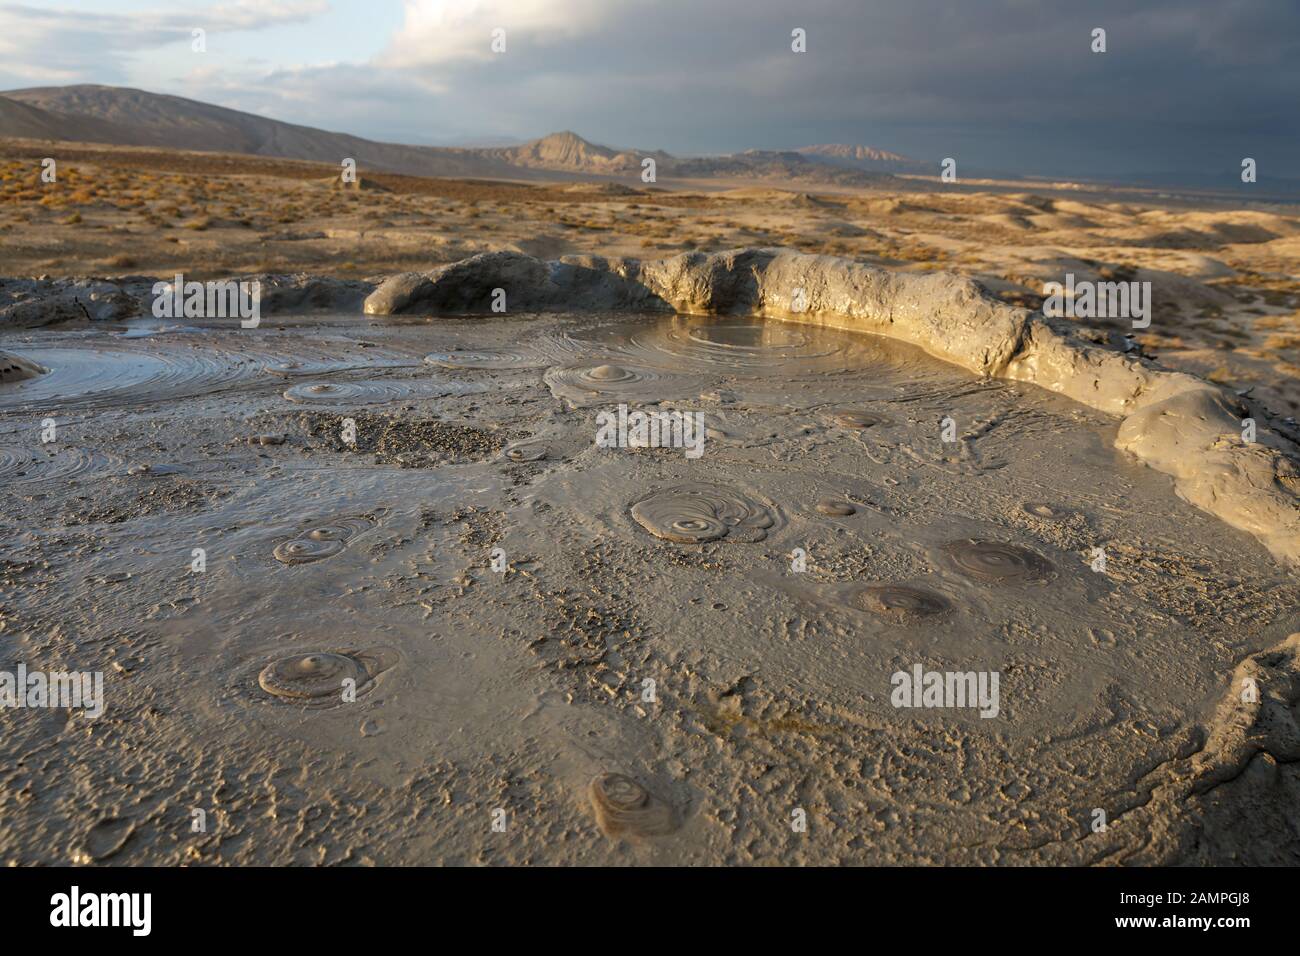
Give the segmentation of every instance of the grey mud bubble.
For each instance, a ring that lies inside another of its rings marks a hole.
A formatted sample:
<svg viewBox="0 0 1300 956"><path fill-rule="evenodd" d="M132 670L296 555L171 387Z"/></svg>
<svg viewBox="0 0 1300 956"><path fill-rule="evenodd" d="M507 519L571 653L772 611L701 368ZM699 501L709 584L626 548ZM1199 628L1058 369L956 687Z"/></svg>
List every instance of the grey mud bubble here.
<svg viewBox="0 0 1300 956"><path fill-rule="evenodd" d="M672 831L675 827L674 816L670 807L628 776L617 773L606 773L593 778L589 788L589 795L598 824L603 832L610 837L636 837L661 835Z"/></svg>
<svg viewBox="0 0 1300 956"><path fill-rule="evenodd" d="M660 401L666 391L673 394L688 394L686 384L671 374L639 366L607 364L558 366L552 367L544 374L544 381L555 396L577 404L590 403L593 398L611 397L629 400Z"/></svg>
<svg viewBox="0 0 1300 956"><path fill-rule="evenodd" d="M1025 512L1033 516L1049 520L1062 520L1069 517L1075 513L1069 509L1062 508L1043 502L1027 502L1022 506Z"/></svg>
<svg viewBox="0 0 1300 956"><path fill-rule="evenodd" d="M854 595L854 601L860 607L895 623L909 623L946 614L951 610L951 604L947 599L935 593L911 586L890 584L886 585L874 585L863 588Z"/></svg>
<svg viewBox="0 0 1300 956"><path fill-rule="evenodd" d="M942 549L953 568L967 577L987 583L1010 584L1041 583L1053 579L1056 574L1055 566L1047 559L1028 549L1012 544L988 540L968 539L948 543Z"/></svg>
<svg viewBox="0 0 1300 956"><path fill-rule="evenodd" d="M510 462L523 463L540 461L548 458L548 449L545 444L536 443L522 443L509 446L503 450L502 457Z"/></svg>
<svg viewBox="0 0 1300 956"><path fill-rule="evenodd" d="M48 370L36 363L11 353L0 351L0 385L4 385L21 382L46 374Z"/></svg>
<svg viewBox="0 0 1300 956"><path fill-rule="evenodd" d="M120 460L86 448L61 445L47 446L0 445L0 481L24 483L73 478L119 470L123 464Z"/></svg>
<svg viewBox="0 0 1300 956"><path fill-rule="evenodd" d="M277 545L272 554L281 563L293 565L308 563L337 555L344 550L353 537L370 527L372 522L366 518L356 517L335 520L329 523L313 526L300 536Z"/></svg>
<svg viewBox="0 0 1300 956"><path fill-rule="evenodd" d="M282 543L275 548L273 554L278 561L285 564L303 564L324 559L340 553L346 548L346 541L326 538L315 538L311 536Z"/></svg>
<svg viewBox="0 0 1300 956"><path fill-rule="evenodd" d="M831 416L833 422L841 427L853 429L864 429L888 423L886 418L863 409L845 409L836 412Z"/></svg>
<svg viewBox="0 0 1300 956"><path fill-rule="evenodd" d="M329 652L315 652L285 657L270 663L259 672L258 683L263 690L276 697L289 700L318 700L343 694L345 680L351 680L357 690L370 681L370 674L359 661L347 655Z"/></svg>
<svg viewBox="0 0 1300 956"><path fill-rule="evenodd" d="M288 359L281 361L270 361L265 366L265 370L268 374L285 378L321 374L334 371L346 370L347 366L337 362L307 361L296 359Z"/></svg>
<svg viewBox="0 0 1300 956"><path fill-rule="evenodd" d="M166 354L113 346L101 347L33 348L26 364L42 368L42 374L34 376L21 370L24 386L0 397L0 406L15 407L26 404L57 403L62 406L124 404L205 393L226 387L252 374L230 353L217 350L185 348Z"/></svg>
<svg viewBox="0 0 1300 956"><path fill-rule="evenodd" d="M366 382L304 383L292 386L283 393L283 398L294 403L328 406L352 406L389 403L405 399L424 399L473 393L483 391L485 386L446 381L367 381Z"/></svg>
<svg viewBox="0 0 1300 956"><path fill-rule="evenodd" d="M816 503L815 508L820 514L841 517L854 515L857 509L854 505L844 500L831 498L823 498Z"/></svg>
<svg viewBox="0 0 1300 956"><path fill-rule="evenodd" d="M404 397L409 391L396 383L363 382L359 383L320 383L295 385L285 391L282 396L289 401L306 404L336 405L340 404L357 405L385 403Z"/></svg>
<svg viewBox="0 0 1300 956"><path fill-rule="evenodd" d="M722 486L698 483L675 486L655 492L631 505L631 516L645 529L658 537L679 543L696 544L724 539L751 543L762 541L775 523L772 512L764 505L741 493Z"/></svg>
<svg viewBox="0 0 1300 956"><path fill-rule="evenodd" d="M870 344L840 332L750 317L678 316L672 320L626 327L625 346L627 353L652 366L701 373L763 378L775 371L786 377L864 367L878 350Z"/></svg>
<svg viewBox="0 0 1300 956"><path fill-rule="evenodd" d="M651 357L698 367L702 370L762 371L796 362L801 367L813 367L838 353L839 349L814 346L805 331L782 323L747 320L702 319L681 317L669 327L656 328L649 333L639 333L633 337L632 345Z"/></svg>
<svg viewBox="0 0 1300 956"><path fill-rule="evenodd" d="M128 475L136 477L169 477L186 474L187 469L181 465L162 463L156 464L148 462L141 462L130 466L127 470Z"/></svg>
<svg viewBox="0 0 1300 956"><path fill-rule="evenodd" d="M524 347L502 347L468 350L455 349L449 352L433 352L424 357L425 363L451 369L474 370L523 370L547 367L551 364L546 357L535 351Z"/></svg>
<svg viewBox="0 0 1300 956"><path fill-rule="evenodd" d="M291 357L279 352L261 355L257 364L265 374L286 379L291 379L369 369L418 367L407 356L370 349L363 357L351 352L352 343L318 344L312 352L303 352L303 343L296 342ZM339 354L342 349L347 354Z"/></svg>

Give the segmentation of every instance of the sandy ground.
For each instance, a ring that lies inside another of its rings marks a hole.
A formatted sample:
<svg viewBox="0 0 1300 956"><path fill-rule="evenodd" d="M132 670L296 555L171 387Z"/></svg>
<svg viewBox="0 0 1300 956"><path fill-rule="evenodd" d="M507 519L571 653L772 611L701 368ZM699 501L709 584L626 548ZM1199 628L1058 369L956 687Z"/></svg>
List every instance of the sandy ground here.
<svg viewBox="0 0 1300 956"><path fill-rule="evenodd" d="M251 331L229 322L133 320L0 328L0 349L49 371L0 375L0 621L6 665L106 672L107 712L0 710L7 759L0 766L0 858L9 863L970 863L1300 863L1297 800L1300 584L1253 539L1178 499L1169 478L1115 451L1116 420L1029 385L979 379L898 342L793 324L680 316L367 317L351 313L272 317ZM283 163L257 171L165 170L135 154L65 163L52 201L21 156L5 165L0 243L11 274L314 272L371 277L487 249L649 255L691 246L786 245L905 268L967 271L1017 303L1066 269L1151 277L1161 303L1144 344L1167 362L1253 386L1286 414L1295 407L1296 217L1278 212L1201 210L1007 193L810 195L766 189L690 194L389 179L346 193ZM706 450L595 447L597 413L615 407L704 412ZM1000 674L1000 713L894 707L891 675L913 668ZM1263 685L1260 702L1238 700L1245 678ZM939 421L959 420L954 442L941 440ZM58 421L56 443L38 437L47 417Z"/></svg>

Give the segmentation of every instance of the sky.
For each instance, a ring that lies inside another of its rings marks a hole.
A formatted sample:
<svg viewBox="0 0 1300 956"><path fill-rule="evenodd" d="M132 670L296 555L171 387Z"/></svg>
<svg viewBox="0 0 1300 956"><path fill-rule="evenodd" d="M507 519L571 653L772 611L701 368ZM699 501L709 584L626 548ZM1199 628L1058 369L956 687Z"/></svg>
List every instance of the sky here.
<svg viewBox="0 0 1300 956"><path fill-rule="evenodd" d="M936 163L953 156L961 169L991 169L1063 177L1155 175L1238 176L1243 157L1256 158L1260 175L1300 176L1300 0L577 0L67 0L0 2L0 89L84 83L120 85L183 96L279 119L394 142L442 145L514 142L568 128L597 143L690 155L832 143L868 144ZM795 29L806 31L806 52L791 50ZM493 29L504 29L505 52L492 51ZM1106 52L1093 52L1096 28L1105 29ZM204 29L205 51L193 50L193 29Z"/></svg>

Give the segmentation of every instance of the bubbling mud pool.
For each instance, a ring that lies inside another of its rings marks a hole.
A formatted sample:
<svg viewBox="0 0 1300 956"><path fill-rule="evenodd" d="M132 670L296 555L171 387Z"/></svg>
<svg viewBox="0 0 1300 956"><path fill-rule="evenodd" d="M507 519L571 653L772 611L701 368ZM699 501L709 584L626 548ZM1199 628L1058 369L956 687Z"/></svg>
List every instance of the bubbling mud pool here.
<svg viewBox="0 0 1300 956"><path fill-rule="evenodd" d="M351 681L353 686L366 684L369 676L359 662L347 655L323 652L315 652L280 659L268 664L259 674L258 682L262 689L275 697L299 700L319 700L333 697L340 698L346 689L345 681Z"/></svg>
<svg viewBox="0 0 1300 956"><path fill-rule="evenodd" d="M279 317L252 331L201 322L179 334L122 335L136 327L80 326L0 333L0 505L3 668L103 671L105 715L0 708L7 759L0 769L0 856L5 862L220 863L964 863L1223 862L1287 844L1243 828L1268 826L1268 795L1234 761L1221 708L1239 663L1294 632L1300 588L1254 540L1177 499L1170 481L1113 449L1116 421L1031 386L985 381L882 338L748 318L530 315L455 318ZM896 707L893 676L925 671L999 675L996 718L965 707ZM597 446L597 414L624 411L702 414L706 441L698 459L667 442ZM1212 805L1187 788L1206 776L1224 780ZM208 809L209 831L191 833L190 808ZM105 820L114 821L112 853L96 853ZM792 836L796 809L810 825Z"/></svg>

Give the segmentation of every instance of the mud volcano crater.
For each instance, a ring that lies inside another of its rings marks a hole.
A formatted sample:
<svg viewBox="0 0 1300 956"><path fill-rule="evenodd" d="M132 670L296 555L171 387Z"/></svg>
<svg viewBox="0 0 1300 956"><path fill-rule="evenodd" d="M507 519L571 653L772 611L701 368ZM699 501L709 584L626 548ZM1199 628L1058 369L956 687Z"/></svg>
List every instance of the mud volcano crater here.
<svg viewBox="0 0 1300 956"><path fill-rule="evenodd" d="M24 558L0 561L7 629L21 629L34 658L77 661L108 672L113 734L50 734L18 709L0 709L0 730L18 753L49 751L37 802L21 767L0 788L5 858L63 863L55 828L121 818L125 778L174 808L220 794L221 839L190 846L147 809L135 810L116 860L133 863L477 860L558 863L1216 863L1300 858L1287 818L1295 771L1300 530L1292 481L1296 450L1257 408L1261 441L1241 443L1238 397L993 299L962 277L897 273L848 261L766 249L648 261L580 258L551 263L497 252L382 281L358 313L270 316L259 331L201 324L184 335L114 336L93 325L0 333L0 473L17 491L0 499L0 523L21 530ZM701 414L707 438L697 458L676 447L596 446L597 415L623 405L647 413ZM958 706L901 708L890 701L893 677L914 670L999 679L996 717ZM136 462L175 463L205 492L184 508L97 520L96 493L132 494L161 480ZM485 843L478 807L510 810L511 840ZM796 842L788 837L793 806L818 821ZM508 289L511 314L490 312L492 288ZM40 440L44 417L58 422L56 441ZM1097 807L1112 821L1104 832L1088 826ZM1256 680L1259 697L1243 701L1241 680Z"/></svg>
<svg viewBox="0 0 1300 956"><path fill-rule="evenodd" d="M656 491L631 506L631 514L638 524L657 537L680 543L694 544L722 540L748 542L761 542L776 524L776 508L741 492L718 485L702 484L686 484Z"/></svg>

